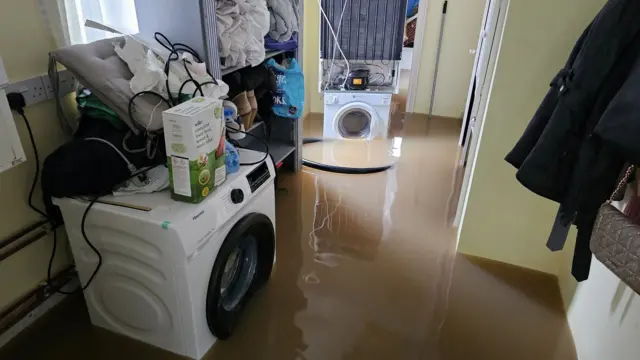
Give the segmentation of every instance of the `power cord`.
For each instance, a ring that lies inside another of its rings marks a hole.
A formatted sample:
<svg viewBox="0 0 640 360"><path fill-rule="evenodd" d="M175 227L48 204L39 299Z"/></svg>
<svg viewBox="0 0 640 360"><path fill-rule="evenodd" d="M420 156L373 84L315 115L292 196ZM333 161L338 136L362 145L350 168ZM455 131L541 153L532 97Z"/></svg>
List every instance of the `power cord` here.
<svg viewBox="0 0 640 360"><path fill-rule="evenodd" d="M36 163L36 171L28 197L28 203L30 208L47 219L50 223L53 233L53 248L47 270L47 284L52 285L52 277L51 277L53 261L56 253L57 243L57 229L58 225L43 211L37 208L33 203L33 196L40 174L40 163L38 151L30 123L24 111L26 104L24 96L20 93L8 93L7 97L10 107L23 117L25 122L34 154L34 159ZM86 218L91 208L97 199L97 198L92 201L84 212L81 224L81 232L86 242L97 255L99 260L98 264L89 280L79 291L67 292L61 290L56 291L63 294L72 294L84 291L92 282L102 264L102 257L100 253L89 240L86 234L85 227Z"/></svg>
<svg viewBox="0 0 640 360"><path fill-rule="evenodd" d="M265 147L265 154L261 160L249 163L240 163L239 166L248 166L255 165L259 164L263 162L270 156L269 151L269 145L267 141L251 133L236 129L226 125L228 131L237 133L241 133L249 136L262 142ZM238 142L233 140L228 140L238 148L253 150L242 146L240 146Z"/></svg>
<svg viewBox="0 0 640 360"><path fill-rule="evenodd" d="M92 199L83 214L81 222L81 233L86 243L98 257L98 263L85 285L75 290L69 292L59 289L56 292L67 295L71 295L84 292L92 283L101 267L103 260L102 256L98 249L92 244L87 235L85 226L87 217L90 210L99 198L99 197ZM53 246L47 270L47 283L52 284L52 279L51 275L52 271L53 261L55 257L57 246L57 232L55 228L53 230Z"/></svg>
<svg viewBox="0 0 640 360"><path fill-rule="evenodd" d="M152 95L158 98L170 108L180 103L184 88L188 83L193 83L195 87L194 96L199 92L204 97L203 86L211 84L218 85L217 80L207 72L212 77L212 81L208 81L201 84L195 80L187 66L187 60L183 58L183 66L189 78L179 86L177 98L174 98L171 92L169 80L169 73L171 62L180 60L180 54L185 52L191 54L197 62L202 62L200 57L196 51L188 45L180 43L173 43L163 34L155 31L154 36L155 40L164 48L169 51L169 55L163 69L166 77L165 85L167 94L166 96L154 91L142 91L137 93L132 96L128 103L127 113L131 121L134 125L140 125L134 119L133 114L134 100L143 95ZM162 134L162 130L156 131L150 131L148 130L153 120L153 115L148 121L146 128L142 129L147 137L147 151L155 154L155 151L149 151L150 143L154 143L154 139ZM141 149L134 149L133 152L143 151Z"/></svg>
<svg viewBox="0 0 640 360"><path fill-rule="evenodd" d="M29 207L35 212L48 219L49 219L48 215L43 211L37 208L33 203L33 197L40 173L40 160L33 133L30 123L24 111L24 107L26 106L26 102L24 96L20 93L15 92L7 94L7 98L10 108L20 114L24 121L29 135L30 140L34 153L34 158L36 166L36 172L29 192L28 201Z"/></svg>
<svg viewBox="0 0 640 360"><path fill-rule="evenodd" d="M98 263L85 285L73 291L67 292L59 289L57 292L62 294L69 295L81 293L89 287L95 278L101 267L103 262L102 256L98 249L91 243L86 233L86 220L90 210L91 210L94 205L100 199L100 195L92 199L91 199L87 207L84 211L81 222L81 233L85 242L98 257ZM55 227L53 230L53 246L47 269L47 283L52 284L52 269L57 247L57 232ZM147 168L133 173L129 179L145 174L152 169L162 165L158 165L153 167Z"/></svg>

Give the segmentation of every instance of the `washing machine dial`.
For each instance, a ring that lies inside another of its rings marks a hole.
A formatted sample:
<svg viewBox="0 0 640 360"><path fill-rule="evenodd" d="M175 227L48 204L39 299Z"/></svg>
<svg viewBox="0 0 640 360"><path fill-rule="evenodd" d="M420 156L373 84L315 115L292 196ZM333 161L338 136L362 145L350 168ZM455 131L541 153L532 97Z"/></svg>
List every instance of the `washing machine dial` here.
<svg viewBox="0 0 640 360"><path fill-rule="evenodd" d="M233 189L231 192L230 196L232 203L237 204L239 204L243 202L244 200L244 194L242 190L243 189Z"/></svg>

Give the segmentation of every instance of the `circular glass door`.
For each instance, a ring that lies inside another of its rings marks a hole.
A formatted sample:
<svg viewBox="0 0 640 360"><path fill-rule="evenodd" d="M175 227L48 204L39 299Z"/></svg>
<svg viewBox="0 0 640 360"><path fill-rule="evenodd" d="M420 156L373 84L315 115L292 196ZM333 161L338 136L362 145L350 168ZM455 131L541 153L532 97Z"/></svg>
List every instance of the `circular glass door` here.
<svg viewBox="0 0 640 360"><path fill-rule="evenodd" d="M271 274L275 252L275 234L274 227L270 219L265 214L253 213L246 216L236 223L224 240L216 256L209 282L206 301L206 316L208 325L213 335L220 339L226 339L231 335L248 299L259 289L265 285Z"/></svg>
<svg viewBox="0 0 640 360"><path fill-rule="evenodd" d="M348 109L336 119L336 127L341 137L348 138L361 138L368 137L372 131L372 122L373 118L371 113L364 109L355 107L357 108Z"/></svg>
<svg viewBox="0 0 640 360"><path fill-rule="evenodd" d="M220 287L220 294L219 305L229 312L234 310L247 293L255 277L258 260L257 245L255 237L251 235L247 235L232 251L227 258L223 270Z"/></svg>

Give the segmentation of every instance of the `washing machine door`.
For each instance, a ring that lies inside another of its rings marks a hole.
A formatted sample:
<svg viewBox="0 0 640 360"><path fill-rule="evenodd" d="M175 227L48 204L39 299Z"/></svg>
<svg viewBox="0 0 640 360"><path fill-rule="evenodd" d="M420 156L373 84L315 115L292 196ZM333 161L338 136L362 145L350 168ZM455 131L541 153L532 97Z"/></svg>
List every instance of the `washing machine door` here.
<svg viewBox="0 0 640 360"><path fill-rule="evenodd" d="M375 110L368 104L360 102L354 102L346 105L337 112L334 118L334 124L336 133L343 138L348 139L355 139L370 138L375 132L374 128L378 122Z"/></svg>
<svg viewBox="0 0 640 360"><path fill-rule="evenodd" d="M274 226L269 218L263 214L253 213L246 216L236 223L223 242L216 258L212 271L207 292L206 307L207 323L213 335L222 340L230 336L247 301L254 293L266 283L270 276L273 265L275 250L275 235Z"/></svg>

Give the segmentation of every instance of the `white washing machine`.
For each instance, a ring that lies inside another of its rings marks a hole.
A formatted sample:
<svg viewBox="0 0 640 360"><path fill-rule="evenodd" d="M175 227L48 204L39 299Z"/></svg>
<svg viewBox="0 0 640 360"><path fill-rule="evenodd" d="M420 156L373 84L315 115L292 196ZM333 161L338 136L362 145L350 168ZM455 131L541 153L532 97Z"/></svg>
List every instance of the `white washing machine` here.
<svg viewBox="0 0 640 360"><path fill-rule="evenodd" d="M388 93L365 91L326 91L324 95L325 102L324 109L324 137L331 139L366 139L387 138L390 118L392 94Z"/></svg>
<svg viewBox="0 0 640 360"><path fill-rule="evenodd" d="M122 197L107 196L95 203L88 213L84 228L88 238L102 255L102 264L95 278L84 294L93 324L184 356L201 359L218 338L223 339L230 336L247 300L269 279L275 258L275 208L274 185L275 170L271 161L267 160L258 165L243 166L202 203L196 205L173 201L168 191ZM81 283L85 285L98 265L98 257L83 238L81 223L89 202L73 199L56 199L55 203L61 209ZM241 162L253 162L262 158L262 153L240 149Z"/></svg>

